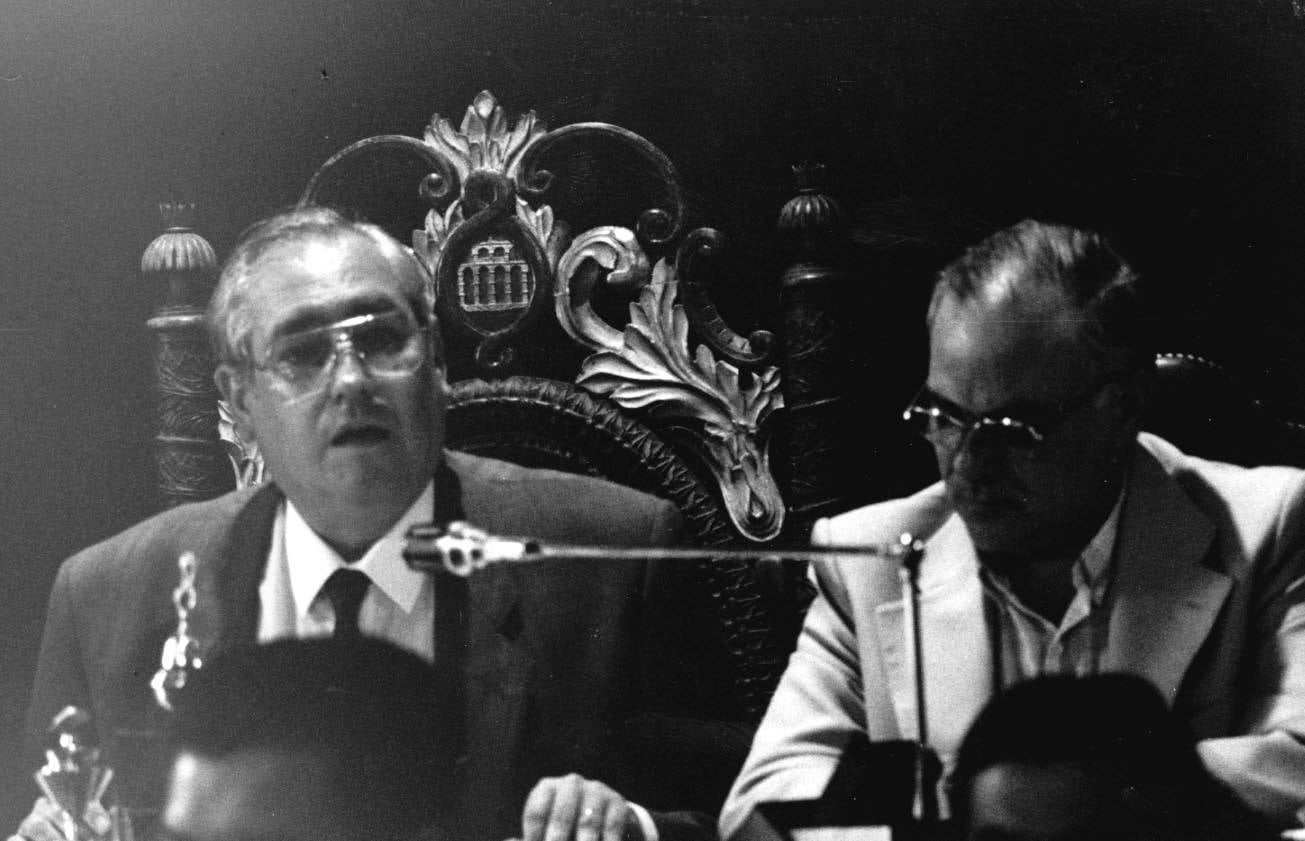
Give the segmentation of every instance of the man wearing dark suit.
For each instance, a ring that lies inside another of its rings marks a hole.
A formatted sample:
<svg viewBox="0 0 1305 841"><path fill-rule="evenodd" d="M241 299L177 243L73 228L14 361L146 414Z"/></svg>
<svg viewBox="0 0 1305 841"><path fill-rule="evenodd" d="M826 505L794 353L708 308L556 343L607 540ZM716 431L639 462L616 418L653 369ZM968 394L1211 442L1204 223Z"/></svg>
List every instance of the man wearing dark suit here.
<svg viewBox="0 0 1305 841"><path fill-rule="evenodd" d="M1190 457L1137 427L1153 364L1131 270L1098 235L1027 221L981 242L939 275L929 312L929 379L905 415L933 445L943 480L909 497L873 505L816 523L812 541L832 545L894 543L905 531L925 541L919 581L928 736L948 769L970 722L988 699L1018 681L1044 674L1134 673L1150 681L1198 737L1201 760L1252 808L1284 827L1305 797L1305 472L1280 466L1249 470ZM842 559L812 566L817 593L799 641L720 819L722 834L733 833L756 802L817 798L828 781L849 733L864 732L874 741L916 737L914 687L899 577L891 564Z"/></svg>
<svg viewBox="0 0 1305 841"><path fill-rule="evenodd" d="M668 543L678 533L679 517L671 504L609 483L454 453L442 449L446 383L424 272L411 253L374 227L350 223L328 210L310 209L274 217L248 230L224 268L210 308L210 324L220 359L216 380L243 439L259 445L271 483L161 514L73 557L61 568L51 599L31 709L33 729L68 702L87 706L107 734L155 731L163 724L147 685L175 616L171 598L179 553L195 552L197 602L192 633L216 650L254 641L355 632L384 637L434 662L442 677L447 759L460 817L459 838L496 839L519 833L528 841L659 836L665 840L702 831L701 822L684 813L651 815L641 806L709 806L640 776L638 733L657 732L643 712L685 713L658 705L658 682L640 675L640 651L656 618L640 612L661 576L645 565L578 564L498 566L468 579L430 578L407 569L399 555L404 533L412 524L463 519L492 533L528 535L551 541L633 544ZM731 727L698 730L729 739ZM711 641L687 639L688 645L710 648Z"/></svg>

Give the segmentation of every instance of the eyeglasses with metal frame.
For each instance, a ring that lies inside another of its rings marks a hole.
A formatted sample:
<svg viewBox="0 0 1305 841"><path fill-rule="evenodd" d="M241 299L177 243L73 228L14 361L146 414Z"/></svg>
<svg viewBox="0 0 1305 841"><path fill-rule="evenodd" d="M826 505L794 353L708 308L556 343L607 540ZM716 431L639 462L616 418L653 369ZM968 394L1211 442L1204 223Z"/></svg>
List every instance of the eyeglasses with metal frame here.
<svg viewBox="0 0 1305 841"><path fill-rule="evenodd" d="M373 377L385 379L408 376L420 368L427 356L425 337L429 327L418 323L411 313L399 310L357 315L326 325L273 337L263 358L255 361L253 367L269 373L296 394L310 394L324 389L338 360L346 353L352 354Z"/></svg>
<svg viewBox="0 0 1305 841"><path fill-rule="evenodd" d="M1096 380L1083 392L1054 406L1028 413L1032 417L1018 417L998 411L974 415L936 395L925 386L902 413L902 418L912 430L945 452L957 453L977 431L981 430L1007 451L1032 457L1043 442L1052 435L1075 413L1090 404L1107 385L1120 379L1126 372L1114 371Z"/></svg>

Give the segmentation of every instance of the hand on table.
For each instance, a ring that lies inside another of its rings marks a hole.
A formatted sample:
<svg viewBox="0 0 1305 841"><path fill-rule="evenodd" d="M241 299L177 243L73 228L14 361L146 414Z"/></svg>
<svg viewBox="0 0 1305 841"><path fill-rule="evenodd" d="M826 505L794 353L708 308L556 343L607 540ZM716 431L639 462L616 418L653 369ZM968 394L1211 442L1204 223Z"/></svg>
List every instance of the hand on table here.
<svg viewBox="0 0 1305 841"><path fill-rule="evenodd" d="M644 835L635 812L623 796L599 781L586 779L575 773L564 776L540 779L526 800L522 816L522 841L643 841Z"/></svg>

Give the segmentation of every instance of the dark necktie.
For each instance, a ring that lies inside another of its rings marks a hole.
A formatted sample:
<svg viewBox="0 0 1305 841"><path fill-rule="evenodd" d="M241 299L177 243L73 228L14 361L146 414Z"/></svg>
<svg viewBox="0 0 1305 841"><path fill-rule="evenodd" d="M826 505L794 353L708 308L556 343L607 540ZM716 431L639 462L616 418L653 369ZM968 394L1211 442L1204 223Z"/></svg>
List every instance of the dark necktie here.
<svg viewBox="0 0 1305 841"><path fill-rule="evenodd" d="M335 620L333 636L338 639L343 638L355 638L359 636L358 616L361 603L371 583L367 575L355 569L341 568L334 571L324 584L322 589L332 604Z"/></svg>

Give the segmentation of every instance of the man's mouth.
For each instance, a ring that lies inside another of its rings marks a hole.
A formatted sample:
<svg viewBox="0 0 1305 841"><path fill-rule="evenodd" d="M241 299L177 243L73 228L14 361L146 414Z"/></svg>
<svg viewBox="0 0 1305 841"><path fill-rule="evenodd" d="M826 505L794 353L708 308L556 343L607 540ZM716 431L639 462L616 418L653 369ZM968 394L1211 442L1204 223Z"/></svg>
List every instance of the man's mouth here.
<svg viewBox="0 0 1305 841"><path fill-rule="evenodd" d="M331 446L347 446L368 445L382 443L391 437L391 432L383 426L375 425L351 425L336 433L330 440Z"/></svg>
<svg viewBox="0 0 1305 841"><path fill-rule="evenodd" d="M991 487L977 488L966 486L961 486L954 489L954 499L957 504L976 511L993 512L1012 512L1022 509L1024 502L1024 495L1010 487Z"/></svg>

